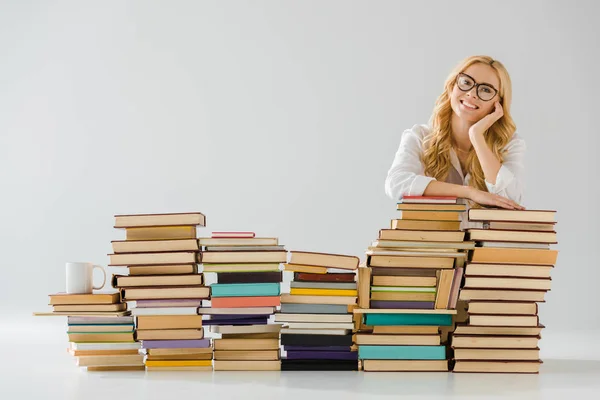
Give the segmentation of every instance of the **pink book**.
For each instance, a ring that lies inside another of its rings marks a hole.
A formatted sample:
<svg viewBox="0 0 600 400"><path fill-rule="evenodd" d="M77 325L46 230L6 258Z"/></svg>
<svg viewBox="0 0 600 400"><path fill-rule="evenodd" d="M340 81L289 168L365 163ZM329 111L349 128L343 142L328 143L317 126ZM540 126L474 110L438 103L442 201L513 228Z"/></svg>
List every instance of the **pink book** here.
<svg viewBox="0 0 600 400"><path fill-rule="evenodd" d="M211 238L252 238L256 237L254 232L240 231L215 231L217 232L212 232Z"/></svg>
<svg viewBox="0 0 600 400"><path fill-rule="evenodd" d="M448 309L456 309L457 302L459 294L460 286L462 280L464 269L463 267L457 267L455 270L451 291L449 296L449 300Z"/></svg>
<svg viewBox="0 0 600 400"><path fill-rule="evenodd" d="M430 203L439 204L457 204L457 198L448 196L404 196L400 199L399 203L421 203L432 204Z"/></svg>

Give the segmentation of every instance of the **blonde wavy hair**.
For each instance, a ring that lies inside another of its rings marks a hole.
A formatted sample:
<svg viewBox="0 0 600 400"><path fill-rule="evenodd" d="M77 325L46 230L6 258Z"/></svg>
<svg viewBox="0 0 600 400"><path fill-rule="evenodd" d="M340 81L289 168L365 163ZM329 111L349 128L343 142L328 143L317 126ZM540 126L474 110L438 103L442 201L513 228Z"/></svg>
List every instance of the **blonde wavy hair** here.
<svg viewBox="0 0 600 400"><path fill-rule="evenodd" d="M444 83L445 90L437 99L430 121L431 132L424 140L424 151L421 158L427 175L443 181L447 178L451 164L450 159L450 151L452 146L451 123L452 111L450 97L458 75L474 63L484 63L495 69L500 81L499 91L500 101L504 112L503 116L490 127L484 134L486 142L492 151L502 163L504 149L516 130L516 126L510 114L510 108L512 97L511 81L508 72L502 63L488 56L471 56L459 63L449 75ZM484 173L473 147L467 155L465 176L468 173L472 176L468 185L487 192Z"/></svg>

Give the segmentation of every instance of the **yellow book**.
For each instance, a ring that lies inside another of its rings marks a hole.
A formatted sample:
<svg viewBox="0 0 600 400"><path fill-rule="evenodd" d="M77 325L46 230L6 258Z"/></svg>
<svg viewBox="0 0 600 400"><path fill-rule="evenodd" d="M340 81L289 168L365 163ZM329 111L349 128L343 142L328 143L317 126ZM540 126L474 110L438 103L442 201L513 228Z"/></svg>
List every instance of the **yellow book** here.
<svg viewBox="0 0 600 400"><path fill-rule="evenodd" d="M290 295L301 295L324 296L346 296L357 297L357 289L326 289L304 288L290 288Z"/></svg>
<svg viewBox="0 0 600 400"><path fill-rule="evenodd" d="M146 360L146 366L149 367L208 367L212 366L212 360Z"/></svg>

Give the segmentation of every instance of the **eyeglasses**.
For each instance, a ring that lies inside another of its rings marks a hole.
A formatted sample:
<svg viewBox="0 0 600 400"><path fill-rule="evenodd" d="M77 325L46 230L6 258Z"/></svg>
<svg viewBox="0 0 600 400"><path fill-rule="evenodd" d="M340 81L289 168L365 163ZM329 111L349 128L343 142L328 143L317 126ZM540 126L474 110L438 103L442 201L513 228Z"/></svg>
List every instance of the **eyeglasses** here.
<svg viewBox="0 0 600 400"><path fill-rule="evenodd" d="M458 88L462 91L466 92L470 91L474 87L476 87L477 96L483 101L489 101L493 99L498 92L499 91L489 84L483 83L476 83L474 79L470 76L464 73L459 73L456 81Z"/></svg>

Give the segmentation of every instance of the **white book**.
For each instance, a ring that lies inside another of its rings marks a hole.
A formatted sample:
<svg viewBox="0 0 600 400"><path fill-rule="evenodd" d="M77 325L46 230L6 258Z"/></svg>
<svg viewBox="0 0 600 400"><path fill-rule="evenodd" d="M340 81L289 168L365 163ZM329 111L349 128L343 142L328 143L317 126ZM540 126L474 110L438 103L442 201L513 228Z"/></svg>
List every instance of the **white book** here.
<svg viewBox="0 0 600 400"><path fill-rule="evenodd" d="M131 310L131 311L134 316L161 315L197 315L198 307L156 307L154 308L149 307L145 308L135 308Z"/></svg>
<svg viewBox="0 0 600 400"><path fill-rule="evenodd" d="M265 325L214 325L210 327L210 331L214 333L227 334L243 334L266 333L273 333L280 332L281 328L281 324L269 324Z"/></svg>
<svg viewBox="0 0 600 400"><path fill-rule="evenodd" d="M349 329L308 329L286 328L282 328L281 331L282 334L296 334L319 335L346 335L352 331Z"/></svg>
<svg viewBox="0 0 600 400"><path fill-rule="evenodd" d="M295 322L287 323L289 329L310 329L308 330L316 329L320 330L327 329L334 329L338 330L353 329L355 324L351 323L327 323Z"/></svg>
<svg viewBox="0 0 600 400"><path fill-rule="evenodd" d="M107 342L96 342L80 343L70 342L71 348L73 350L136 350L141 349L141 342L115 342L111 343Z"/></svg>
<svg viewBox="0 0 600 400"><path fill-rule="evenodd" d="M336 323L343 323L352 322L353 314L299 314L279 313L275 315L275 322L303 322Z"/></svg>

